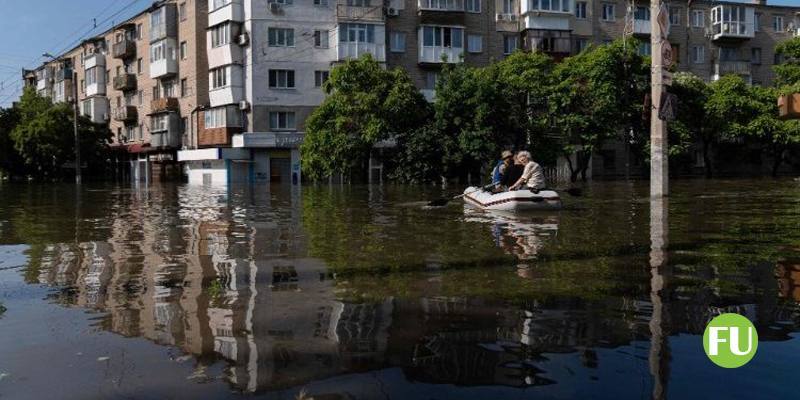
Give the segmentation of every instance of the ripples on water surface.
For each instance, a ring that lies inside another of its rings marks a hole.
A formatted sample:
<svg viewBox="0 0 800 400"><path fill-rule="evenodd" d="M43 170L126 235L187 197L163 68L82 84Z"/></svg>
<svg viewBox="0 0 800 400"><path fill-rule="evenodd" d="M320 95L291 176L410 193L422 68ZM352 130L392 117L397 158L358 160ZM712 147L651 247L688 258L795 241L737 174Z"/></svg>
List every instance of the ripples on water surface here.
<svg viewBox="0 0 800 400"><path fill-rule="evenodd" d="M677 181L667 205L668 219L651 216L646 183L594 183L581 198L567 198L564 211L520 216L489 214L467 209L456 202L443 209L425 210L412 202L439 197L440 193L409 187L333 186L245 190L176 186L130 187L88 185L78 193L69 185L0 185L0 303L8 309L0 315L0 398L140 398L234 398L253 393L275 399L325 399L596 398L793 397L800 351L797 333L800 316L800 184L794 181ZM761 341L755 361L735 371L716 368L704 356L700 335L711 316L729 311L743 313L756 323Z"/></svg>

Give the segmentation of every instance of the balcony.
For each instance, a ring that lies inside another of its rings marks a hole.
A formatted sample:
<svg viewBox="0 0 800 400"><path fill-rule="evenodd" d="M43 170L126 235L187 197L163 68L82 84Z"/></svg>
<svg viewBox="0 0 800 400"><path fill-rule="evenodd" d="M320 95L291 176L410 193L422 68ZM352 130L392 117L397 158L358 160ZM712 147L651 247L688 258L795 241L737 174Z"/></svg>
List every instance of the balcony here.
<svg viewBox="0 0 800 400"><path fill-rule="evenodd" d="M236 64L242 65L244 58L244 51L243 47L234 43L229 44L216 47L209 47L207 51L208 63L208 68L211 69L227 65ZM207 43L211 43L210 39Z"/></svg>
<svg viewBox="0 0 800 400"><path fill-rule="evenodd" d="M101 53L94 53L84 57L84 70L88 70L92 68L97 67L105 68L106 63L105 59L105 55Z"/></svg>
<svg viewBox="0 0 800 400"><path fill-rule="evenodd" d="M127 59L135 57L136 53L136 45L135 41L126 38L121 41L112 45L112 56L117 59Z"/></svg>
<svg viewBox="0 0 800 400"><path fill-rule="evenodd" d="M458 63L461 62L464 52L464 48L459 48L435 46L420 46L419 59L419 63L424 64Z"/></svg>
<svg viewBox="0 0 800 400"><path fill-rule="evenodd" d="M178 111L180 106L177 98L173 97L162 97L151 101L151 114L160 113L174 111Z"/></svg>
<svg viewBox="0 0 800 400"><path fill-rule="evenodd" d="M380 38L376 38L377 43L355 42L337 42L337 49L338 61L344 61L348 59L354 59L359 57L364 54L371 54L376 61L381 62L386 62L385 46L384 41Z"/></svg>
<svg viewBox="0 0 800 400"><path fill-rule="evenodd" d="M157 43L151 44L151 60L155 60L150 62L150 79L158 79L168 77L177 74L178 68L178 63L176 58L177 48L175 39L166 39Z"/></svg>
<svg viewBox="0 0 800 400"><path fill-rule="evenodd" d="M69 68L64 68L57 71L56 70L55 78L56 82L60 82L66 80L71 80L73 77L73 70L70 66Z"/></svg>
<svg viewBox="0 0 800 400"><path fill-rule="evenodd" d="M174 3L166 3L151 12L150 18L151 22L150 27L150 43L169 38L177 38L177 5Z"/></svg>
<svg viewBox="0 0 800 400"><path fill-rule="evenodd" d="M560 14L568 16L571 16L574 9L574 0L555 0L547 2L536 0L522 0L520 4L520 14L525 15L531 13L535 13L540 15L549 14Z"/></svg>
<svg viewBox="0 0 800 400"><path fill-rule="evenodd" d="M651 33L651 20L633 19L633 34L650 35Z"/></svg>
<svg viewBox="0 0 800 400"><path fill-rule="evenodd" d="M81 105L81 114L87 117L94 123L99 124L103 124L107 122L109 118L108 114L109 110L108 100L106 98L98 97L90 98L83 101Z"/></svg>
<svg viewBox="0 0 800 400"><path fill-rule="evenodd" d="M228 2L216 0L217 1L209 1L208 27L211 27L227 21L243 23L245 20L242 0L233 0Z"/></svg>
<svg viewBox="0 0 800 400"><path fill-rule="evenodd" d="M126 123L131 122L136 122L138 119L138 110L136 106L122 106L124 107L119 107L114 110L114 120L117 121Z"/></svg>
<svg viewBox="0 0 800 400"><path fill-rule="evenodd" d="M721 76L729 74L735 74L741 76L750 76L752 68L750 61L719 61L714 64L714 80L718 80Z"/></svg>
<svg viewBox="0 0 800 400"><path fill-rule="evenodd" d="M420 13L431 11L436 12L465 12L464 4L464 0L418 0L418 8L420 11Z"/></svg>
<svg viewBox="0 0 800 400"><path fill-rule="evenodd" d="M716 41L719 40L747 40L755 37L755 13L754 8L735 5L720 5L712 8L712 39Z"/></svg>
<svg viewBox="0 0 800 400"><path fill-rule="evenodd" d="M182 134L180 131L180 116L176 113L171 113L164 115L151 117L151 138L150 143L152 148L177 148L181 147L182 141Z"/></svg>
<svg viewBox="0 0 800 400"><path fill-rule="evenodd" d="M137 89L137 79L135 74L123 74L113 78L113 89L120 91L131 91Z"/></svg>
<svg viewBox="0 0 800 400"><path fill-rule="evenodd" d="M377 22L385 21L384 20L383 4L373 0L376 4L365 5L370 2L361 2L362 5L354 5L358 3L351 0L339 0L337 4L336 14L338 20L354 21Z"/></svg>

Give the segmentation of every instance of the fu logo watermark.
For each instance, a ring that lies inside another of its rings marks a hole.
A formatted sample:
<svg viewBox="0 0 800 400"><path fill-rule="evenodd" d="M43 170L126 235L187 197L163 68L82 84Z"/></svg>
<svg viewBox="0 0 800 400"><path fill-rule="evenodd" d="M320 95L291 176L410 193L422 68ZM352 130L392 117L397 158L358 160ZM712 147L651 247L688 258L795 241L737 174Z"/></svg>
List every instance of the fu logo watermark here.
<svg viewBox="0 0 800 400"><path fill-rule="evenodd" d="M703 338L703 343L705 351L710 360L717 365L724 368L737 368L746 364L755 356L758 345L758 335L754 326L748 319L741 315L733 313L726 313L715 317L707 326Z"/></svg>

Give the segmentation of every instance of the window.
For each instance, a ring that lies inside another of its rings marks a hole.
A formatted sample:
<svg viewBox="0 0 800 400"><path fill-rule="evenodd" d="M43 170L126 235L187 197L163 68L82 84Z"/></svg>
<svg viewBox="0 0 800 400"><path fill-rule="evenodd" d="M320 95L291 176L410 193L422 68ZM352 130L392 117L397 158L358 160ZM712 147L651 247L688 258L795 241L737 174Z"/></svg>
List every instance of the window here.
<svg viewBox="0 0 800 400"><path fill-rule="evenodd" d="M211 28L211 40L212 48L214 48L230 44L231 28L231 23L224 23L218 25Z"/></svg>
<svg viewBox="0 0 800 400"><path fill-rule="evenodd" d="M509 54L513 53L518 47L518 37L516 36L504 36L503 41L504 39L504 54L508 55Z"/></svg>
<svg viewBox="0 0 800 400"><path fill-rule="evenodd" d="M213 0L212 3L211 7L211 11L213 11L223 7L232 3L232 0Z"/></svg>
<svg viewBox="0 0 800 400"><path fill-rule="evenodd" d="M438 81L438 73L433 71L427 71L425 77L425 82L424 89L430 90L434 90L436 86L436 82Z"/></svg>
<svg viewBox="0 0 800 400"><path fill-rule="evenodd" d="M270 130L295 130L295 113L293 112L278 111L276 112L274 111L269 113L270 123Z"/></svg>
<svg viewBox="0 0 800 400"><path fill-rule="evenodd" d="M514 6L514 0L503 0L503 13L506 14L516 14L516 9Z"/></svg>
<svg viewBox="0 0 800 400"><path fill-rule="evenodd" d="M268 28L268 45L271 47L294 47L294 30L290 28Z"/></svg>
<svg viewBox="0 0 800 400"><path fill-rule="evenodd" d="M318 48L329 48L329 31L325 30L314 30L314 46Z"/></svg>
<svg viewBox="0 0 800 400"><path fill-rule="evenodd" d="M651 43L649 42L640 42L637 49L637 53L641 56L650 56L651 54Z"/></svg>
<svg viewBox="0 0 800 400"><path fill-rule="evenodd" d="M175 85L174 81L171 80L167 81L161 81L163 96L167 98L172 98L176 97L175 90Z"/></svg>
<svg viewBox="0 0 800 400"><path fill-rule="evenodd" d="M649 7L645 6L637 6L634 13L634 18L637 20L645 21L649 21L650 19L650 12Z"/></svg>
<svg viewBox="0 0 800 400"><path fill-rule="evenodd" d="M576 3L575 15L577 19L586 19L587 17L587 2L583 1L580 1Z"/></svg>
<svg viewBox="0 0 800 400"><path fill-rule="evenodd" d="M160 89L161 88L157 85L152 87L152 97L153 99L157 99L161 98Z"/></svg>
<svg viewBox="0 0 800 400"><path fill-rule="evenodd" d="M188 95L188 91L187 80L188 79L184 78L180 80L180 93L181 97L184 97Z"/></svg>
<svg viewBox="0 0 800 400"><path fill-rule="evenodd" d="M105 71L104 80L104 81L106 84L110 82L110 69Z"/></svg>
<svg viewBox="0 0 800 400"><path fill-rule="evenodd" d="M482 53L482 35L470 34L467 37L467 51L471 53Z"/></svg>
<svg viewBox="0 0 800 400"><path fill-rule="evenodd" d="M774 55L773 64L777 65L782 64L785 60L784 55L776 52Z"/></svg>
<svg viewBox="0 0 800 400"><path fill-rule="evenodd" d="M136 31L135 33L137 41L142 39L142 24L140 23L136 25Z"/></svg>
<svg viewBox="0 0 800 400"><path fill-rule="evenodd" d="M289 5L293 4L293 0L268 0L268 3L273 3L285 5Z"/></svg>
<svg viewBox="0 0 800 400"><path fill-rule="evenodd" d="M179 4L178 11L179 17L181 21L185 21L187 19L186 10L186 6L185 2Z"/></svg>
<svg viewBox="0 0 800 400"><path fill-rule="evenodd" d="M606 3L602 4L602 20L605 21L614 21L615 19L615 5L613 4Z"/></svg>
<svg viewBox="0 0 800 400"><path fill-rule="evenodd" d="M136 132L136 127L134 126L127 126L125 127L126 133L126 138L129 140L135 140L137 135Z"/></svg>
<svg viewBox="0 0 800 400"><path fill-rule="evenodd" d="M316 6L327 6L328 4L328 0L314 0L313 3Z"/></svg>
<svg viewBox="0 0 800 400"><path fill-rule="evenodd" d="M672 50L673 60L674 65L679 65L681 59L680 54L680 45L678 44L673 44L671 43Z"/></svg>
<svg viewBox="0 0 800 400"><path fill-rule="evenodd" d="M168 120L169 114L160 114L151 116L151 131L168 131Z"/></svg>
<svg viewBox="0 0 800 400"><path fill-rule="evenodd" d="M754 31L757 32L761 30L760 20L762 14L760 13L755 13L754 18Z"/></svg>
<svg viewBox="0 0 800 400"><path fill-rule="evenodd" d="M779 15L775 15L774 17L773 15L773 30L776 32L783 32L784 30L784 17Z"/></svg>
<svg viewBox="0 0 800 400"><path fill-rule="evenodd" d="M184 41L180 43L180 56L181 60L186 60L187 56L187 43L188 42Z"/></svg>
<svg viewBox="0 0 800 400"><path fill-rule="evenodd" d="M423 29L423 46L431 47L463 48L463 29L459 28L424 26Z"/></svg>
<svg viewBox="0 0 800 400"><path fill-rule="evenodd" d="M419 0L419 9L440 10L464 10L463 3L459 1L455 0ZM348 6L352 2L358 2L361 0L348 0Z"/></svg>
<svg viewBox="0 0 800 400"><path fill-rule="evenodd" d="M85 93L86 84L84 80L82 80L80 81L81 89L81 93Z"/></svg>
<svg viewBox="0 0 800 400"><path fill-rule="evenodd" d="M322 87L322 86L327 80L329 76L329 71L315 71L315 87Z"/></svg>
<svg viewBox="0 0 800 400"><path fill-rule="evenodd" d="M670 7L669 10L670 25L674 26L678 26L680 25L681 15L681 9L677 7Z"/></svg>
<svg viewBox="0 0 800 400"><path fill-rule="evenodd" d="M584 38L577 38L575 44L575 49L576 53L580 53L588 47L588 39Z"/></svg>
<svg viewBox="0 0 800 400"><path fill-rule="evenodd" d="M174 60L175 58L175 51L174 47L170 45L168 40L162 40L150 46L150 54L151 62L155 62L167 59Z"/></svg>
<svg viewBox="0 0 800 400"><path fill-rule="evenodd" d="M705 47L701 45L697 45L692 47L692 59L693 63L697 64L701 64L705 62Z"/></svg>
<svg viewBox="0 0 800 400"><path fill-rule="evenodd" d="M211 88L215 89L227 86L227 73L228 67L221 67L210 70L209 75L210 73Z"/></svg>
<svg viewBox="0 0 800 400"><path fill-rule="evenodd" d="M564 12L570 12L570 2L567 0L524 0L529 2L529 9L534 11L538 10L541 11Z"/></svg>
<svg viewBox="0 0 800 400"><path fill-rule="evenodd" d="M406 34L402 32L390 32L390 52L401 53L406 51Z"/></svg>
<svg viewBox="0 0 800 400"><path fill-rule="evenodd" d="M241 113L234 107L226 106L228 107L220 107L208 109L204 113L205 128L239 127L242 127L242 122Z"/></svg>
<svg viewBox="0 0 800 400"><path fill-rule="evenodd" d="M92 111L92 109L91 100L87 100L82 103L82 113L84 116L91 117Z"/></svg>
<svg viewBox="0 0 800 400"><path fill-rule="evenodd" d="M97 78L97 71L98 73L97 67L93 67L85 71L86 86L96 84L98 83Z"/></svg>
<svg viewBox="0 0 800 400"><path fill-rule="evenodd" d="M138 104L139 106L143 105L143 100L144 102L143 95L143 91L141 90L139 90L137 94L138 100Z"/></svg>
<svg viewBox="0 0 800 400"><path fill-rule="evenodd" d="M705 25L705 11L703 10L692 10L692 19L691 17L692 26L696 28L703 28Z"/></svg>
<svg viewBox="0 0 800 400"><path fill-rule="evenodd" d="M753 47L755 48L751 48L751 63L756 65L760 65L761 63L762 55L761 48L757 48Z"/></svg>
<svg viewBox="0 0 800 400"><path fill-rule="evenodd" d="M143 72L143 62L142 58L138 58L137 61L137 74L142 74Z"/></svg>
<svg viewBox="0 0 800 400"><path fill-rule="evenodd" d="M370 7L371 5L371 0L347 0L346 2L347 6L364 7Z"/></svg>
<svg viewBox="0 0 800 400"><path fill-rule="evenodd" d="M480 13L481 11L481 7L480 0L466 0L465 5L465 9L467 12L476 13Z"/></svg>
<svg viewBox="0 0 800 400"><path fill-rule="evenodd" d="M375 42L374 31L375 26L371 24L344 23L340 25L340 30L339 34L341 42L350 42L373 43Z"/></svg>
<svg viewBox="0 0 800 400"><path fill-rule="evenodd" d="M295 88L295 70L271 69L269 72L269 87L272 89L291 89Z"/></svg>

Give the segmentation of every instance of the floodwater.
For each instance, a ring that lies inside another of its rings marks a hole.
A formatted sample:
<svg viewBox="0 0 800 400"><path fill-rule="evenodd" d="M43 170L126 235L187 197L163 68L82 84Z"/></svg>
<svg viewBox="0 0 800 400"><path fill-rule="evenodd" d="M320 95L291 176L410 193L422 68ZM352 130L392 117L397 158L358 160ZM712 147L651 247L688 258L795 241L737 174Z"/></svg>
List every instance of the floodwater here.
<svg viewBox="0 0 800 400"><path fill-rule="evenodd" d="M482 213L455 202L442 209L423 209L418 201L439 197L438 189L397 186L305 186L300 189L275 186L244 190L176 185L141 187L86 185L79 192L69 185L0 184L0 399L210 398L337 399L503 399L796 398L800 342L800 182L788 180L674 181L670 200L650 203L646 182L600 182L589 185L581 198L566 197L564 211L517 216ZM707 320L722 312L739 312L756 323L760 340L756 357L741 369L718 368L705 357L701 340Z"/></svg>

